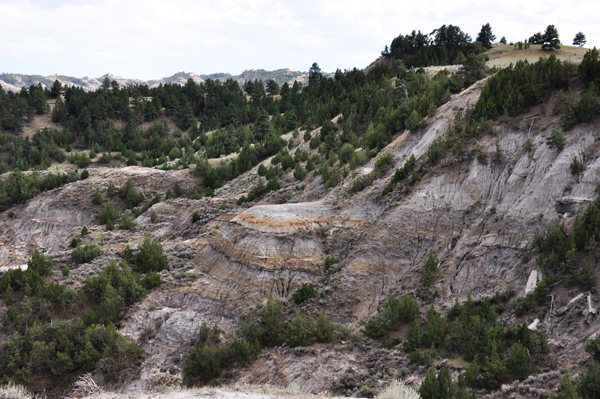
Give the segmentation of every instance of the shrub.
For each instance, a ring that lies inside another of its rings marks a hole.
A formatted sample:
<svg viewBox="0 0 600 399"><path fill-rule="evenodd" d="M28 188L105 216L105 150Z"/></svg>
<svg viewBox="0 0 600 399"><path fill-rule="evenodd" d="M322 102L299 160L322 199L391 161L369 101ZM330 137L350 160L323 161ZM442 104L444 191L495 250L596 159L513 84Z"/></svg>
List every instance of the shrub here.
<svg viewBox="0 0 600 399"><path fill-rule="evenodd" d="M130 153L126 162L126 166L137 166L138 164L137 160L136 159L134 152Z"/></svg>
<svg viewBox="0 0 600 399"><path fill-rule="evenodd" d="M294 178L299 181L300 181L304 180L306 176L306 172L299 162L298 162L295 167L294 172Z"/></svg>
<svg viewBox="0 0 600 399"><path fill-rule="evenodd" d="M139 193L135 190L133 182L129 179L119 190L118 194L120 198L124 200L125 203L128 208L132 208L138 206L145 199L143 194Z"/></svg>
<svg viewBox="0 0 600 399"><path fill-rule="evenodd" d="M120 255L122 258L123 259L127 261L133 257L133 252L131 248L130 248L128 244L123 250Z"/></svg>
<svg viewBox="0 0 600 399"><path fill-rule="evenodd" d="M568 373L561 378L560 382L560 386L559 390L557 394L550 394L550 399L581 399L577 392L577 386L574 380L570 377Z"/></svg>
<svg viewBox="0 0 600 399"><path fill-rule="evenodd" d="M92 203L95 205L100 205L103 203L103 199L101 194L100 194L98 190L93 194L92 199Z"/></svg>
<svg viewBox="0 0 600 399"><path fill-rule="evenodd" d="M317 342L326 343L332 342L335 336L335 326L330 320L330 319L321 314L318 319L316 324L315 331L315 337Z"/></svg>
<svg viewBox="0 0 600 399"><path fill-rule="evenodd" d="M422 282L423 287L427 288L431 285L437 273L437 269L439 262L432 249L430 250L428 256L425 266L425 270L423 275Z"/></svg>
<svg viewBox="0 0 600 399"><path fill-rule="evenodd" d="M181 150L176 147L174 147L169 153L169 157L172 161L178 158L182 158L182 154Z"/></svg>
<svg viewBox="0 0 600 399"><path fill-rule="evenodd" d="M89 171L88 173L87 169L84 169L81 174L80 177L81 180L84 180L88 178L89 176Z"/></svg>
<svg viewBox="0 0 600 399"><path fill-rule="evenodd" d="M271 164L274 165L281 163L283 156L281 153L277 153L271 160Z"/></svg>
<svg viewBox="0 0 600 399"><path fill-rule="evenodd" d="M158 286L161 285L162 281L160 276L157 272L153 271L151 271L143 278L141 282L144 288L148 290Z"/></svg>
<svg viewBox="0 0 600 399"><path fill-rule="evenodd" d="M557 151L560 152L564 149L564 144L565 146L566 139L557 129L553 129L551 135L547 137L546 138L546 142L549 148L554 149L555 147Z"/></svg>
<svg viewBox="0 0 600 399"><path fill-rule="evenodd" d="M195 223L201 219L200 214L199 216L198 212L194 212L194 213L192 217L192 223Z"/></svg>
<svg viewBox="0 0 600 399"><path fill-rule="evenodd" d="M289 169L293 169L295 166L295 162L292 156L288 154L284 156L281 162L282 169L285 171L286 171Z"/></svg>
<svg viewBox="0 0 600 399"><path fill-rule="evenodd" d="M121 217L118 227L122 230L129 230L135 227L137 224L128 214L124 213Z"/></svg>
<svg viewBox="0 0 600 399"><path fill-rule="evenodd" d="M194 379L196 378L205 383L210 381L220 376L223 366L229 359L229 354L224 350L219 347L221 330L215 325L210 327L204 323L201 326L195 343L186 357L186 363L183 371L188 385L192 384ZM230 349L227 347L221 347L224 349Z"/></svg>
<svg viewBox="0 0 600 399"><path fill-rule="evenodd" d="M365 327L365 334L372 337L382 337L386 335L393 329L397 327L401 323L412 322L417 319L419 312L418 304L414 298L408 294L404 294L400 301L395 295L390 295L386 301L382 305L382 311L378 314L369 318Z"/></svg>
<svg viewBox="0 0 600 399"><path fill-rule="evenodd" d="M578 174L582 172L584 168L583 164L577 159L577 156L575 156L570 166L571 173L574 175Z"/></svg>
<svg viewBox="0 0 600 399"><path fill-rule="evenodd" d="M520 343L516 343L509 349L507 357L505 361L507 369L514 377L520 380L524 379L536 370L535 366L531 365L529 359L529 354L526 348Z"/></svg>
<svg viewBox="0 0 600 399"><path fill-rule="evenodd" d="M415 390L410 387L406 386L404 383L397 380L392 380L389 386L380 392L376 397L376 399L420 399L419 394Z"/></svg>
<svg viewBox="0 0 600 399"><path fill-rule="evenodd" d="M138 247L138 252L134 258L133 263L135 272L147 273L151 271L159 271L168 269L169 265L168 259L164 253L162 246L156 239L152 239L147 235L142 243Z"/></svg>
<svg viewBox="0 0 600 399"><path fill-rule="evenodd" d="M98 162L104 164L108 164L112 158L109 154L105 153L104 153L98 158Z"/></svg>
<svg viewBox="0 0 600 399"><path fill-rule="evenodd" d="M179 182L177 181L176 181L173 188L173 193L176 198L177 198L181 197L184 193L183 189L180 186Z"/></svg>
<svg viewBox="0 0 600 399"><path fill-rule="evenodd" d="M72 255L75 262L80 263L87 263L91 261L97 257L101 254L101 250L97 245L90 243L80 246L79 246L73 250Z"/></svg>
<svg viewBox="0 0 600 399"><path fill-rule="evenodd" d="M308 346L314 343L315 339L315 323L313 318L309 316L302 316L299 311L298 311L286 329L284 334L286 343L292 348L300 346Z"/></svg>
<svg viewBox="0 0 600 399"><path fill-rule="evenodd" d="M150 217L150 221L153 222L155 222L157 220L158 216L157 216L156 212L152 212Z"/></svg>
<svg viewBox="0 0 600 399"><path fill-rule="evenodd" d="M313 284L307 285L306 283L302 283L302 286L296 290L296 291L292 296L294 302L298 305L309 299L314 298L316 297L315 293L314 286Z"/></svg>
<svg viewBox="0 0 600 399"><path fill-rule="evenodd" d="M82 237L88 234L88 230L86 226L84 226L81 231L81 235Z"/></svg>
<svg viewBox="0 0 600 399"><path fill-rule="evenodd" d="M52 258L46 257L36 249L27 263L28 269L37 272L41 276L46 276L51 274L54 267L54 263Z"/></svg>
<svg viewBox="0 0 600 399"><path fill-rule="evenodd" d="M411 132L413 132L417 130L423 125L424 121L424 120L419 114L416 110L413 110L411 114L405 123L406 128Z"/></svg>
<svg viewBox="0 0 600 399"><path fill-rule="evenodd" d="M328 269L332 267L335 262L335 258L332 256L327 256L325 259L325 265L326 269Z"/></svg>
<svg viewBox="0 0 600 399"><path fill-rule="evenodd" d="M74 237L71 241L70 246L71 248L75 248L77 247L79 243L77 239L77 238Z"/></svg>
<svg viewBox="0 0 600 399"><path fill-rule="evenodd" d="M267 171L267 168L261 163L258 167L258 168L257 172L259 176L263 176L264 177Z"/></svg>
<svg viewBox="0 0 600 399"><path fill-rule="evenodd" d="M110 183L107 189L106 197L110 199L114 198L115 194L115 185L112 183Z"/></svg>
<svg viewBox="0 0 600 399"><path fill-rule="evenodd" d="M529 294L521 301L520 301L515 310L515 314L517 317L521 317L529 312L529 310L533 309L535 305L531 294Z"/></svg>
<svg viewBox="0 0 600 399"><path fill-rule="evenodd" d="M61 272L64 277L68 277L70 273L70 269L66 266L64 266L61 270Z"/></svg>
<svg viewBox="0 0 600 399"><path fill-rule="evenodd" d="M312 137L310 131L308 130L306 130L303 136L303 140L306 142L309 142L310 141Z"/></svg>
<svg viewBox="0 0 600 399"><path fill-rule="evenodd" d="M261 319L261 323L258 327L259 339L263 345L272 346L278 345L281 341L281 334L283 333L284 329L280 322L280 318L283 312L284 308L282 301L275 298L270 294L266 305L258 312Z"/></svg>
<svg viewBox="0 0 600 399"><path fill-rule="evenodd" d="M340 148L338 157L339 157L340 164L343 165L347 163L350 159L354 153L354 148L352 144L348 143L344 143L341 148Z"/></svg>
<svg viewBox="0 0 600 399"><path fill-rule="evenodd" d="M582 398L583 399L591 399L600 397L600 364L592 363L586 371L581 374L578 387L578 391Z"/></svg>
<svg viewBox="0 0 600 399"><path fill-rule="evenodd" d="M600 336L599 336L594 339L590 340L588 344L586 346L585 351L591 355L594 360L595 361L600 363Z"/></svg>
<svg viewBox="0 0 600 399"><path fill-rule="evenodd" d="M107 203L104 207L100 215L100 219L99 221L101 225L107 224L108 223L112 221L114 225L114 221L119 217L119 213L117 211L115 207L112 203Z"/></svg>

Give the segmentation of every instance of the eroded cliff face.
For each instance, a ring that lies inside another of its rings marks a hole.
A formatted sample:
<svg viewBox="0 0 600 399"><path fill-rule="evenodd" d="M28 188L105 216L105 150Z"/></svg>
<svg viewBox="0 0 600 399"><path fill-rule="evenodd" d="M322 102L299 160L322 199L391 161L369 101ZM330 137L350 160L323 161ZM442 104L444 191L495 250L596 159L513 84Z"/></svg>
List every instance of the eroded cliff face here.
<svg viewBox="0 0 600 399"><path fill-rule="evenodd" d="M478 158L472 145L453 152L429 170L408 195L400 188L386 197L381 194L393 171L414 154L418 161L427 159L427 151L434 139L442 137L457 112L475 103L485 82L480 82L442 106L421 132L400 134L384 151L394 155L394 168L368 188L352 196L347 191L355 177L371 171L375 161L350 173L338 187L325 191L318 176L297 184L289 171L282 181L282 189L251 207L236 206L237 198L248 192L256 180L256 168L226 184L214 197L200 200L178 199L158 203L136 219L138 224L133 230L107 232L98 222L99 207L93 206L90 199L96 189L103 193L111 182L118 187L130 179L147 198L173 187L175 182L190 191L197 182L188 171L166 171L137 167L92 170L90 178L47 192L16 208L17 219L0 216L0 265L12 267L24 264L35 248L46 250L60 266L65 263L74 269L69 277L53 276L79 287L88 275L96 274L127 245L135 249L147 231L159 238L170 260L171 270L161 272L164 283L131 309L119 329L140 342L145 354L143 370L158 368L181 373L185 356L201 323L216 323L227 334L236 330L245 314L253 314L270 295L287 300L302 283L312 283L320 288L318 296L303 306L312 315L325 314L335 321L355 325L375 312L390 293L418 292L427 254L432 248L440 259L439 272L432 287L421 296L422 307L432 301L441 311L470 294L477 300L507 289L522 297L531 272L535 270L535 256L531 256L530 243L536 231L555 220L569 220L579 208L595 198L600 176L599 127L593 124L581 125L568 132L565 149L559 153L547 146L544 136L557 126L556 120L537 109L531 111L536 116L499 122L492 133L476 141L486 155ZM252 365L233 370L224 376L226 382L297 384L312 392L345 388L331 385L367 373L386 375L410 363L401 349L381 353L376 344L366 340L359 344L348 343L297 350L278 348L266 351ZM562 312L533 315L549 333L558 368L586 358L582 353L588 336L600 328L598 317L589 312L587 294L566 306L579 291L557 291L554 306ZM92 231L87 239L99 243L106 253L89 264L74 265L67 245L85 224ZM584 173L573 176L568 167L575 156L585 164ZM143 389L146 372L140 381L120 389L131 390ZM589 295L589 304L597 308L599 298L595 289ZM299 136L294 143L298 148L310 150ZM333 267L325 266L325 256L336 258ZM415 370L415 383L424 377L424 370ZM528 138L534 143L528 152L524 145ZM200 221L192 223L193 212L200 214ZM455 373L465 365L453 362ZM152 211L159 217L154 223L149 219ZM289 318L295 311L291 305L286 313Z"/></svg>

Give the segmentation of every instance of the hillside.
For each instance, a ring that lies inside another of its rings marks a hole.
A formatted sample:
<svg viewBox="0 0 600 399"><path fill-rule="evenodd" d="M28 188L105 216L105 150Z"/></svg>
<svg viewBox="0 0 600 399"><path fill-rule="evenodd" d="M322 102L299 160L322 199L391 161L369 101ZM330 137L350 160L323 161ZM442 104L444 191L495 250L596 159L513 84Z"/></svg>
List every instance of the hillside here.
<svg viewBox="0 0 600 399"><path fill-rule="evenodd" d="M194 82L199 83L209 79L233 79L241 85L246 81L250 80L261 79L266 82L272 79L276 81L280 85L286 82L292 84L296 80L306 85L308 77L307 73L292 71L288 69L281 69L272 71L259 70L247 70L238 75L232 75L228 73L224 73L204 74L198 75L192 72L179 72L169 77L144 81L140 79L129 79L115 76L110 73L97 78L91 78L87 77L79 78L61 75L42 76L40 75L29 75L6 73L0 74L0 86L7 91L18 92L22 88L41 83L44 88L50 89L57 79L64 86L71 86L80 87L87 91L93 91L100 88L104 79L107 78L112 82L113 80L118 82L120 86L139 85L147 85L152 88L156 87L160 84L177 84L184 85L190 77Z"/></svg>
<svg viewBox="0 0 600 399"><path fill-rule="evenodd" d="M535 62L541 57L548 57L550 53L554 54L559 59L563 61L567 60L573 62L582 61L584 54L590 49L576 46L561 46L561 49L550 52L546 50L542 50L541 45L532 44L529 48L521 50L508 44L495 46L485 52L489 59L488 66L506 66L510 63L514 63L519 60L526 59L530 62Z"/></svg>
<svg viewBox="0 0 600 399"><path fill-rule="evenodd" d="M188 86L122 87L90 92L72 87L62 88L50 112L44 92L35 86L26 94L1 95L0 170L0 267L0 313L4 322L0 334L0 372L3 378L51 395L64 395L87 371L110 397L178 386L219 385L222 390L177 392L161 397L227 396L248 386L296 387L310 395L374 397L397 378L409 383L427 399L427 387L444 386L458 397L546 397L560 389L562 370L584 382L594 377L599 346L597 236L600 232L599 171L600 103L596 83L600 81L599 53L588 51L579 68L555 57L500 70L490 77L484 62L433 76L397 65L374 64L367 73L355 69L329 77L313 69L306 86L285 83L268 93L258 85L242 91L237 83L198 80ZM33 133L25 128L38 118L52 118L50 128ZM235 397L279 393L248 391ZM498 58L501 63L514 55L507 49ZM261 78L263 71L245 71L249 76Z"/></svg>

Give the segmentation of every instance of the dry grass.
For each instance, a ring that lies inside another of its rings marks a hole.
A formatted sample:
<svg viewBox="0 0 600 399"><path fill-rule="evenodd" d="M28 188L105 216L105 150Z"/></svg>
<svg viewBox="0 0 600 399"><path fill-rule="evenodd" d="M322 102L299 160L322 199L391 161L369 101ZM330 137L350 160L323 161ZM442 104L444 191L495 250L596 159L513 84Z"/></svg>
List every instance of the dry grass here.
<svg viewBox="0 0 600 399"><path fill-rule="evenodd" d="M33 399L36 397L25 388L19 385L14 384L10 383L9 384L0 386L0 399Z"/></svg>
<svg viewBox="0 0 600 399"><path fill-rule="evenodd" d="M95 394L85 397L87 399L191 399L195 398L210 399L276 399L280 398L299 399L337 399L325 393L321 394L314 394L306 392L293 384L287 387L276 387L268 385L243 385L232 387L215 388L211 387L186 389L178 387L165 388L159 391L148 393L120 394L105 392ZM413 397L405 397L408 399L413 399Z"/></svg>
<svg viewBox="0 0 600 399"><path fill-rule="evenodd" d="M377 395L376 399L420 399L420 395L412 388L407 386L402 382L396 381L398 380L393 380L391 384L383 390Z"/></svg>
<svg viewBox="0 0 600 399"><path fill-rule="evenodd" d="M78 380L74 383L73 388L71 392L71 396L76 398L87 397L100 394L104 392L96 383L93 379L90 373L86 373L78 378Z"/></svg>
<svg viewBox="0 0 600 399"><path fill-rule="evenodd" d="M554 54L561 60L579 61L588 50L589 49L573 46L561 46L561 50L551 51L542 50L540 45L531 45L531 48L520 50L515 50L514 45L502 45L491 48L484 53L489 56L488 66L506 66L512 62L513 63L521 59L526 59L531 62L536 61L541 57L547 57L551 54Z"/></svg>

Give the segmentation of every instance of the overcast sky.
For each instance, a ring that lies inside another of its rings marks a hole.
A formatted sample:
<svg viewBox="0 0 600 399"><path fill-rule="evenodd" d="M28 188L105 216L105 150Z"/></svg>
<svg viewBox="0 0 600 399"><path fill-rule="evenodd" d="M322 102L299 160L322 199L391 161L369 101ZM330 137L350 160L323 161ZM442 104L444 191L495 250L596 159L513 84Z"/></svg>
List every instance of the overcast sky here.
<svg viewBox="0 0 600 399"><path fill-rule="evenodd" d="M179 71L202 73L227 72L238 74L246 69L272 69L286 68L305 71L316 61L325 72L367 66L396 35L409 33L414 29L429 32L443 24L458 25L475 39L482 25L489 22L498 39L505 35L508 41L523 40L553 23L557 28L562 42L569 45L577 31L583 31L588 38L587 48L600 45L600 1L552 0L518 0L490 1L444 0L401 1L381 0L170 0L0 0L0 72L49 75L53 74L98 77L108 72L121 77L147 79L169 76Z"/></svg>

